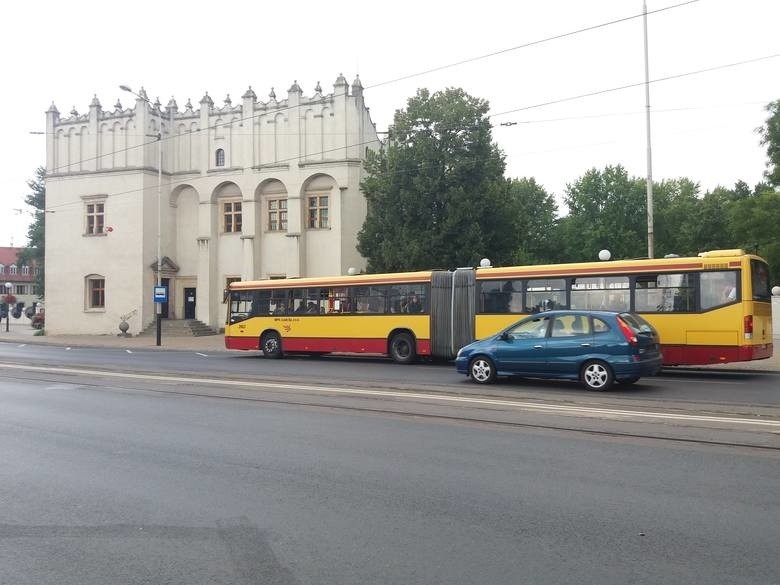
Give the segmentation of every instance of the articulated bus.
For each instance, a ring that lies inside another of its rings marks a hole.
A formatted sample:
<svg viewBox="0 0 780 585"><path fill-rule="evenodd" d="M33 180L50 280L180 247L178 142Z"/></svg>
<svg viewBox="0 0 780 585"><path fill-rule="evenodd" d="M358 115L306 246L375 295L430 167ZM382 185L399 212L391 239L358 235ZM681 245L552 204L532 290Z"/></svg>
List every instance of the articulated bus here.
<svg viewBox="0 0 780 585"><path fill-rule="evenodd" d="M697 257L629 260L537 266L443 270L406 273L291 279L232 283L227 293L230 299L225 333L227 349L262 350L267 357L279 357L285 352L322 353L368 353L388 355L400 363L412 362L418 355L452 359L463 345L490 335L529 314L555 309L612 310L637 312L654 325L660 335L665 365L693 365L755 360L771 357L773 351L770 285L766 261L739 249L704 252Z"/></svg>

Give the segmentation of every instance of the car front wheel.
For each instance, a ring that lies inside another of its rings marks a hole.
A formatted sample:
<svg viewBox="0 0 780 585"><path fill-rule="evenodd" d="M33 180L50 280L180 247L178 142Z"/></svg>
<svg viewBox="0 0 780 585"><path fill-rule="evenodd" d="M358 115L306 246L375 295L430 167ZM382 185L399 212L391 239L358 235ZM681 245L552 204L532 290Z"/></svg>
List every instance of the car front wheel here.
<svg viewBox="0 0 780 585"><path fill-rule="evenodd" d="M472 381L481 384L488 384L494 382L496 378L496 371L495 366L491 360L485 357L478 357L473 359L472 359L469 365L469 375Z"/></svg>
<svg viewBox="0 0 780 585"><path fill-rule="evenodd" d="M614 377L612 371L608 365L601 361L589 361L584 364L581 371L581 381L588 390L597 391L604 391L609 389L614 383Z"/></svg>

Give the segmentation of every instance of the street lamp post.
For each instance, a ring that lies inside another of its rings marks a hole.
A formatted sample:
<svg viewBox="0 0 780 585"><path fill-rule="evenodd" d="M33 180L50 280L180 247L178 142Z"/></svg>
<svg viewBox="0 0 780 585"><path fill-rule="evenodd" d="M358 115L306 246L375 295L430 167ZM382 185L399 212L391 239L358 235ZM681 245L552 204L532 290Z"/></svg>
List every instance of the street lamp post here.
<svg viewBox="0 0 780 585"><path fill-rule="evenodd" d="M160 126L156 135L158 147L158 170L157 193L158 212L157 233L157 260L156 281L157 287L162 287L162 281L161 275L162 261L161 242L162 222L161 218L162 212L162 194L162 121L160 118ZM162 303L155 300L156 312L156 345L161 347L162 317ZM135 92L128 86L120 84L119 88L124 91L131 93L151 106L152 105L148 97L142 96Z"/></svg>
<svg viewBox="0 0 780 585"><path fill-rule="evenodd" d="M7 311L6 318L6 332L9 332L10 323L11 311L10 303L5 302ZM12 282L5 282L6 295L6 299L4 301L10 296L12 288Z"/></svg>

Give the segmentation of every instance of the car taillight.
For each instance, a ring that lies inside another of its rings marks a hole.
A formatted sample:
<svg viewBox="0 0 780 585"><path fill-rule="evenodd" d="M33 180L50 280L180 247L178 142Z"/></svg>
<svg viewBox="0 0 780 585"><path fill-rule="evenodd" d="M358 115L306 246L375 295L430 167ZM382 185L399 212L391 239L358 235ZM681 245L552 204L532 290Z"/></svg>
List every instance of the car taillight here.
<svg viewBox="0 0 780 585"><path fill-rule="evenodd" d="M753 329L753 315L746 315L744 318L744 331L745 339L752 339Z"/></svg>
<svg viewBox="0 0 780 585"><path fill-rule="evenodd" d="M636 347L638 344L638 340L630 326L624 321L619 317L617 317L617 321L621 331L628 343L632 346Z"/></svg>

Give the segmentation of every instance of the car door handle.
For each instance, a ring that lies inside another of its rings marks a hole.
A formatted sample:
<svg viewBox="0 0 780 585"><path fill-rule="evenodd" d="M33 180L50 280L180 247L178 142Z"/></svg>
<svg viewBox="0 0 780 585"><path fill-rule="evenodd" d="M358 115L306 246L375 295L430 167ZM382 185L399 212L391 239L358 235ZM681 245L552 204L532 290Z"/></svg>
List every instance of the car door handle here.
<svg viewBox="0 0 780 585"><path fill-rule="evenodd" d="M541 349L544 347L541 345L536 345L532 347L535 349Z"/></svg>
<svg viewBox="0 0 780 585"><path fill-rule="evenodd" d="M581 343L581 346L584 347L589 347L592 345L589 343Z"/></svg>

